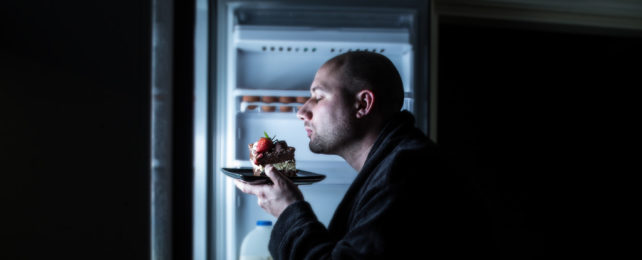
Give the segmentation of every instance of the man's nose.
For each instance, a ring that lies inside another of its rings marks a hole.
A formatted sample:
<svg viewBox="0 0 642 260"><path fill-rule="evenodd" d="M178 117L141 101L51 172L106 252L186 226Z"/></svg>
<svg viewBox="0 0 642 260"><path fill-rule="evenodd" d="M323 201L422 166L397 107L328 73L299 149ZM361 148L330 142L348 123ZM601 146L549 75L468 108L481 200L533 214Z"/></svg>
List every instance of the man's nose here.
<svg viewBox="0 0 642 260"><path fill-rule="evenodd" d="M309 100L308 100L298 109L297 113L297 117L302 120L310 120L311 116L312 116L308 106Z"/></svg>

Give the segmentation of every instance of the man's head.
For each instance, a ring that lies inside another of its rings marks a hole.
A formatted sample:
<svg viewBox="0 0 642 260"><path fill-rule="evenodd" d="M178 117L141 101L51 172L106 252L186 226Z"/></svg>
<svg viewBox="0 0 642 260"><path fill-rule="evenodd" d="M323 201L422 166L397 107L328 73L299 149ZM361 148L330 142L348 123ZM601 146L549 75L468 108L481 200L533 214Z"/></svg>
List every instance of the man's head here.
<svg viewBox="0 0 642 260"><path fill-rule="evenodd" d="M348 52L335 57L326 62L317 72L310 88L311 98L301 108L297 114L300 119L304 120L304 124L310 138L310 150L316 153L341 154L368 134L377 134L385 121L396 112L400 110L403 104L403 86L398 72L390 60L383 55L369 52Z"/></svg>
<svg viewBox="0 0 642 260"><path fill-rule="evenodd" d="M378 116L380 114L386 117L401 110L403 104L404 94L402 81L398 71L392 62L384 56L373 52L361 51L349 52L336 56L325 63L324 66L329 66L335 69L340 75L348 94L357 95L359 91L366 90L371 90L377 99L373 108Z"/></svg>

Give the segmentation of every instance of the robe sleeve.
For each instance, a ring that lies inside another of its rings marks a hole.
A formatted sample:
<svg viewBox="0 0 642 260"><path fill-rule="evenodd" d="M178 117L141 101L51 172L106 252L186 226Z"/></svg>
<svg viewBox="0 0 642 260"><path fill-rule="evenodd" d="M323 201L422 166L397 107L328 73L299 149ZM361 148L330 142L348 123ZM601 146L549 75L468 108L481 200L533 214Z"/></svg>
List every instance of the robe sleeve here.
<svg viewBox="0 0 642 260"><path fill-rule="evenodd" d="M392 225L394 217L391 211L395 198L390 192L395 185L384 188L371 190L357 203L358 207L352 209L354 216L344 237L333 238L324 225L318 221L309 203L302 200L291 205L281 214L272 231L269 248L274 259L378 259L394 253L398 253L396 240L401 239L393 234L398 226Z"/></svg>

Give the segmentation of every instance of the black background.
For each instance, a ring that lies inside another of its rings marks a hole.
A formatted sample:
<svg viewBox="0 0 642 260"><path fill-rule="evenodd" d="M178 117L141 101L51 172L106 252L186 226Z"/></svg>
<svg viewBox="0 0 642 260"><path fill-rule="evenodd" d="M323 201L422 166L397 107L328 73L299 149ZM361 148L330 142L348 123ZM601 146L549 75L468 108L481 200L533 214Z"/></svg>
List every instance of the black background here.
<svg viewBox="0 0 642 260"><path fill-rule="evenodd" d="M0 178L2 205L2 259L149 259L150 79L150 1L3 1L0 5ZM631 104L627 98L630 89L640 86L640 38L610 30L565 30L527 25L511 26L453 19L440 26L439 53L439 111L438 140L460 170L471 173L485 194L495 221L496 237L501 243L505 255L511 258L544 255L537 247L526 247L522 244L536 244L544 248L560 243L566 236L569 212L576 203L563 196L575 190L566 181L579 174L584 175L597 164L589 160L600 156L589 156L597 143L607 143L604 132ZM189 167L190 153L180 153L174 159L177 163L176 192L176 259L189 259ZM193 5L178 6L177 45L177 85L190 86L190 15ZM189 152L191 91L177 92L177 150Z"/></svg>
<svg viewBox="0 0 642 260"><path fill-rule="evenodd" d="M639 72L642 67L642 39L639 32L510 22L445 17L439 28L439 65L438 142L451 156L453 163L461 172L471 176L485 194L490 212L494 219L495 239L499 241L503 257L510 259L531 259L550 258L566 251L569 257L581 254L589 255L605 245L585 246L601 240L600 235L607 215L618 214L602 207L625 198L608 199L615 190L609 184L618 174L624 146L632 140L625 134L632 119L639 117L634 107L635 89L642 85Z"/></svg>
<svg viewBox="0 0 642 260"><path fill-rule="evenodd" d="M0 259L147 259L149 255L149 110L150 5L148 1L117 1L1 1L0 8L1 43L0 48L0 180L2 199L2 241Z"/></svg>

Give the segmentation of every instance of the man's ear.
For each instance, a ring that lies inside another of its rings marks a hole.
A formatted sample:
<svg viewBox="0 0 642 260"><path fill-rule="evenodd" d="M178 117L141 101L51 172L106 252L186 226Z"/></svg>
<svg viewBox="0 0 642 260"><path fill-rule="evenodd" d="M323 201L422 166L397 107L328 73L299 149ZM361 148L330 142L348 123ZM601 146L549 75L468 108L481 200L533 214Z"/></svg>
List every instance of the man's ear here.
<svg viewBox="0 0 642 260"><path fill-rule="evenodd" d="M356 117L358 118L362 118L371 113L375 101L375 97L373 92L369 90L362 90L356 94L356 101L355 106L357 110L356 113Z"/></svg>

